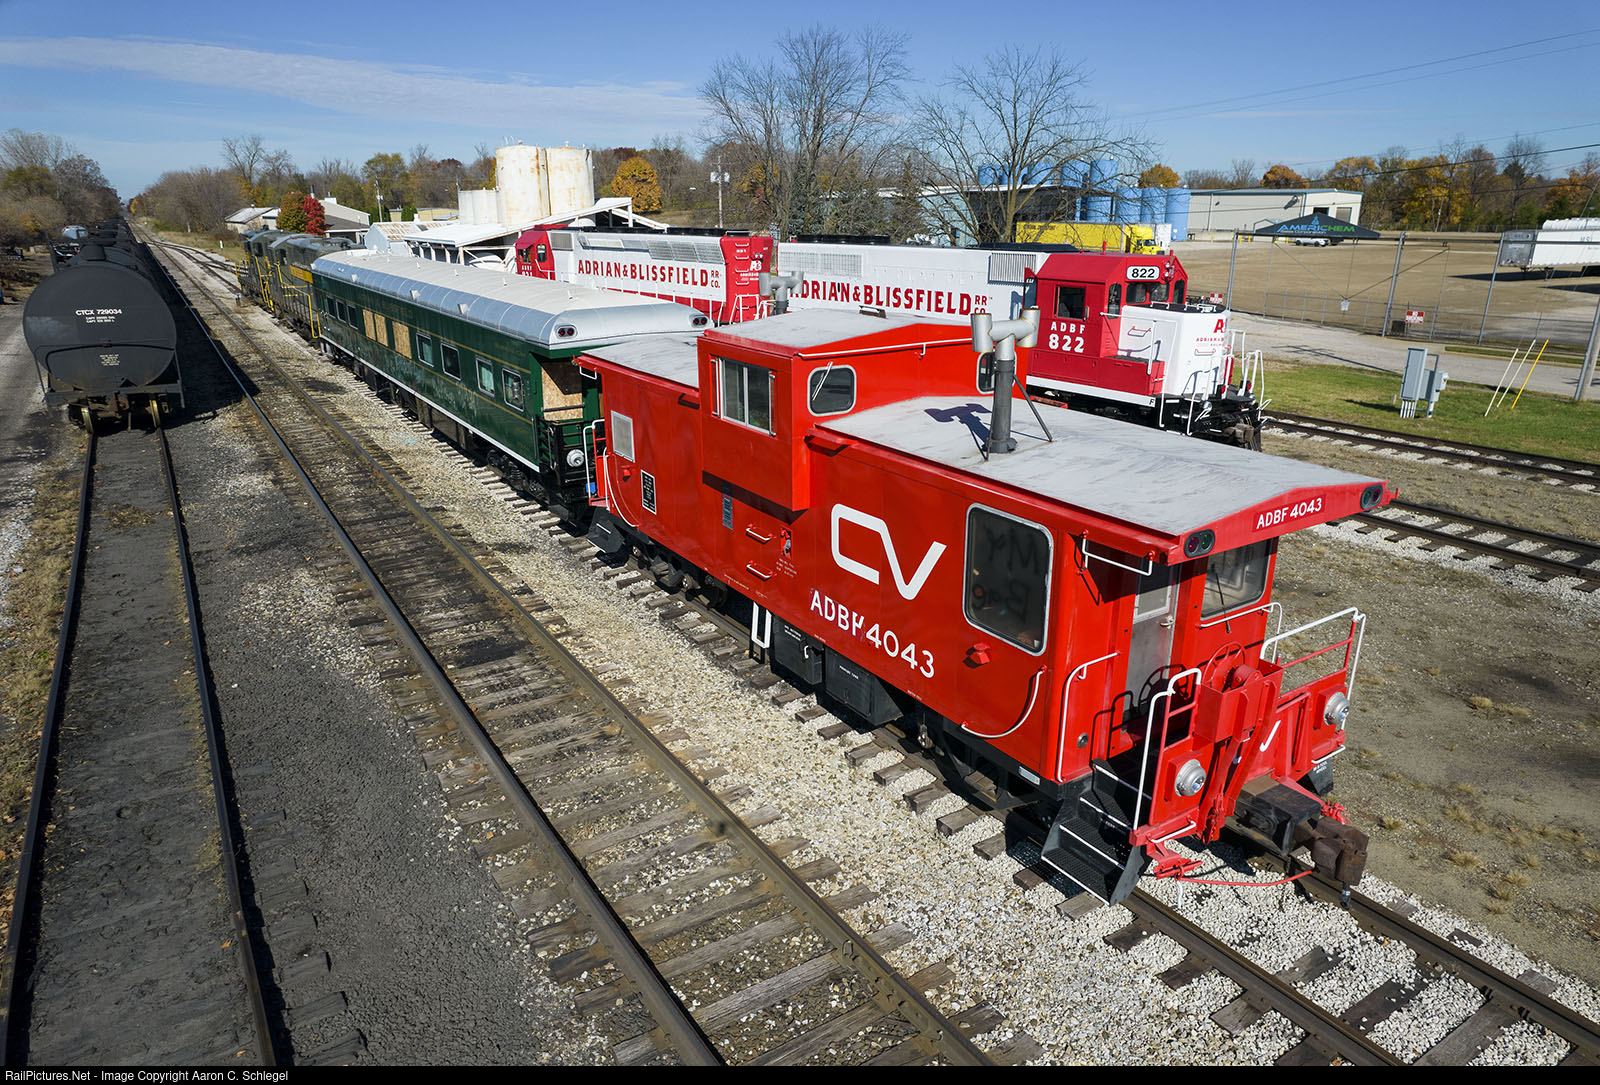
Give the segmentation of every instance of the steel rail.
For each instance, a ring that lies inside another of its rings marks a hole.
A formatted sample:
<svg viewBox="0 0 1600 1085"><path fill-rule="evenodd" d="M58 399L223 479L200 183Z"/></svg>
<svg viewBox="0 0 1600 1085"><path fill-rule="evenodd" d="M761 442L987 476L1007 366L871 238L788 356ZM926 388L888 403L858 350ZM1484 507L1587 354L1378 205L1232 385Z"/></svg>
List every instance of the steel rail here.
<svg viewBox="0 0 1600 1085"><path fill-rule="evenodd" d="M27 824L20 858L6 947L3 982L5 990L4 1064L14 1065L14 1027L22 1001L17 981L24 932L36 902L38 847L42 830L43 804L59 721L68 650L76 625L93 484L96 441L92 420L89 426L80 491L77 526L57 648L42 726Z"/></svg>
<svg viewBox="0 0 1600 1085"><path fill-rule="evenodd" d="M1420 959L1435 963L1478 989L1486 998L1499 1000L1523 1018L1558 1035L1574 1046L1574 1051L1592 1061L1600 1061L1600 1024L1476 957L1458 945L1361 893L1351 892L1348 905L1351 916L1369 933L1398 940L1411 947ZM1326 902L1339 903L1342 890L1314 871L1295 882L1304 892ZM1290 874L1309 869L1296 859L1284 864Z"/></svg>
<svg viewBox="0 0 1600 1085"><path fill-rule="evenodd" d="M1436 528L1406 523L1375 513L1360 513L1346 518L1405 536L1421 538L1433 543L1491 556L1510 564L1523 564L1557 576L1572 577L1591 584L1600 584L1600 570L1584 561L1577 562L1546 557L1512 549L1508 544L1484 542L1467 536L1458 535ZM1520 529L1498 524L1494 529L1521 535ZM1452 514L1442 511L1436 515L1447 516Z"/></svg>
<svg viewBox="0 0 1600 1085"><path fill-rule="evenodd" d="M220 851L234 927L234 947L246 985L247 998L257 1035L262 1065L276 1066L272 1031L255 962L260 947L246 917L240 870L243 852L233 832L221 734L216 712L214 690L207 660L198 593L194 577L188 538L165 430L158 422L156 427L160 442L163 471L172 516L185 597L196 681L206 739L220 843Z"/></svg>
<svg viewBox="0 0 1600 1085"><path fill-rule="evenodd" d="M1377 1044L1352 1025L1308 999L1286 981L1255 964L1220 939L1187 920L1181 914L1140 889L1123 902L1141 924L1173 939L1238 985L1248 995L1255 990L1267 992L1266 1007L1288 1019L1331 1056L1338 1056L1358 1065L1406 1065L1405 1060Z"/></svg>
<svg viewBox="0 0 1600 1085"><path fill-rule="evenodd" d="M902 1015L948 1059L966 1065L994 1065L993 1060L960 1032L919 991L889 965L875 949L802 880L795 876L783 860L592 674L489 572L441 525L311 397L285 374L295 392L341 435L412 513L452 550L466 571L515 615L524 632L553 655L572 678L608 708L710 822L739 841L764 875L781 885L822 937L833 944L849 964L860 970L872 984L880 1006ZM266 353L229 313L221 313L266 358Z"/></svg>
<svg viewBox="0 0 1600 1085"><path fill-rule="evenodd" d="M1421 452L1477 465L1537 474L1569 483L1593 483L1600 486L1600 464L1495 447L1426 437L1333 420L1275 412L1265 420L1265 425L1288 431L1323 435L1410 452Z"/></svg>
<svg viewBox="0 0 1600 1085"><path fill-rule="evenodd" d="M694 1065L721 1065L720 1057L587 874L486 732L329 506L297 458L246 385L245 380L207 330L208 341L277 446L285 462L298 477L311 503L323 516L425 678L433 686L450 716L470 739L501 784L525 826L539 834L553 854L575 899L595 923L597 936L630 980L651 1016L681 1056ZM638 982L640 977L654 977L654 982Z"/></svg>

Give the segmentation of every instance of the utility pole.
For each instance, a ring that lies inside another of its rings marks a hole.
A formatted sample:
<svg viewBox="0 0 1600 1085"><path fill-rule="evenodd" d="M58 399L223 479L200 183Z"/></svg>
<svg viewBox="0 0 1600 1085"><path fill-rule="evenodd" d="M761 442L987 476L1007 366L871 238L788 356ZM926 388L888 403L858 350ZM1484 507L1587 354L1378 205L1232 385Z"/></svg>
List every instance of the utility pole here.
<svg viewBox="0 0 1600 1085"><path fill-rule="evenodd" d="M1391 285L1382 326L1380 330L1380 337L1386 337L1388 333L1398 278L1400 272L1401 258L1407 234L1403 231L1398 238L1394 268L1391 277Z"/></svg>
<svg viewBox="0 0 1600 1085"><path fill-rule="evenodd" d="M1574 401L1582 401L1586 398L1587 390L1595 371L1597 356L1597 348L1600 348L1600 301L1597 301L1596 312L1574 396Z"/></svg>
<svg viewBox="0 0 1600 1085"><path fill-rule="evenodd" d="M719 152L717 169L711 172L710 180L717 185L718 201L718 228L722 229L724 224L723 199L723 185L729 182L731 176L726 172L722 172L722 157Z"/></svg>

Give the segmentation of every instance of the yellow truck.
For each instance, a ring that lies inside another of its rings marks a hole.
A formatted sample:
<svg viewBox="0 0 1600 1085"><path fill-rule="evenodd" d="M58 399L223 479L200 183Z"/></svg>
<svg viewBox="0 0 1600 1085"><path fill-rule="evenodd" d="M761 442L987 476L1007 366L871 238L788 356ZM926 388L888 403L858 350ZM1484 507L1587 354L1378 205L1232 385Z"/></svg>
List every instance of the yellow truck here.
<svg viewBox="0 0 1600 1085"><path fill-rule="evenodd" d="M1126 225L1118 224L1077 222L1055 223L1025 223L1018 223L1016 234L1018 242L1057 244L1070 244L1084 251L1099 251L1150 254L1164 252L1157 239L1155 226L1140 224Z"/></svg>

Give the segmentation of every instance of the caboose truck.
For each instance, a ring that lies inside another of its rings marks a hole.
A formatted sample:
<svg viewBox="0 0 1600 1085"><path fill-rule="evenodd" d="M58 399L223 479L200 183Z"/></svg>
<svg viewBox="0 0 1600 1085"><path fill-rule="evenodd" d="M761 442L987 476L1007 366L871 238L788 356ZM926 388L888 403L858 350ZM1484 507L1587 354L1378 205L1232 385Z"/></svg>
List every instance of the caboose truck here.
<svg viewBox="0 0 1600 1085"><path fill-rule="evenodd" d="M1364 618L1353 608L1286 633L1270 588L1278 536L1379 505L1393 494L1381 481L1047 405L1018 413L1015 452L989 452L991 409L978 382L992 369L951 326L814 310L716 329L697 340L645 340L587 351L577 363L602 381L602 417L591 427L593 540L611 556L637 548L659 574L730 586L751 600L751 647L803 686L814 686L874 726L900 717L964 777L982 771L1004 805L1037 805L1052 824L1044 858L1103 900L1123 898L1153 859L1157 875L1184 875L1199 863L1169 846L1176 839L1215 840L1230 818L1281 851L1308 844L1319 870L1349 884L1361 876L1366 839L1319 797L1330 785L1329 759L1340 750ZM1290 636L1327 642L1290 661L1279 656Z"/></svg>

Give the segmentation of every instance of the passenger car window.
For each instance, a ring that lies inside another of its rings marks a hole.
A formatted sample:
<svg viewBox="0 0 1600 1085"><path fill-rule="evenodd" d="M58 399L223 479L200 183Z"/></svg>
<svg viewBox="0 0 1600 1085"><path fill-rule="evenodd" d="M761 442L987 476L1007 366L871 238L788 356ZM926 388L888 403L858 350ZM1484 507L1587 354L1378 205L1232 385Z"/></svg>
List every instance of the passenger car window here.
<svg viewBox="0 0 1600 1085"><path fill-rule="evenodd" d="M435 362L433 349L434 345L430 337L419 333L416 337L417 349L417 360L428 366L434 366Z"/></svg>
<svg viewBox="0 0 1600 1085"><path fill-rule="evenodd" d="M520 410L524 408L524 398L523 383L521 375L510 370L502 370L503 392L506 402Z"/></svg>
<svg viewBox="0 0 1600 1085"><path fill-rule="evenodd" d="M968 512L964 609L969 622L1037 655L1043 650L1049 589L1052 544L1049 532L1042 527L981 507L974 507Z"/></svg>
<svg viewBox="0 0 1600 1085"><path fill-rule="evenodd" d="M492 396L495 394L495 372L493 363L478 355L476 358L478 378L478 385L480 390Z"/></svg>
<svg viewBox="0 0 1600 1085"><path fill-rule="evenodd" d="M460 369L458 352L453 346L441 344L442 367L445 374L459 380L460 376Z"/></svg>

